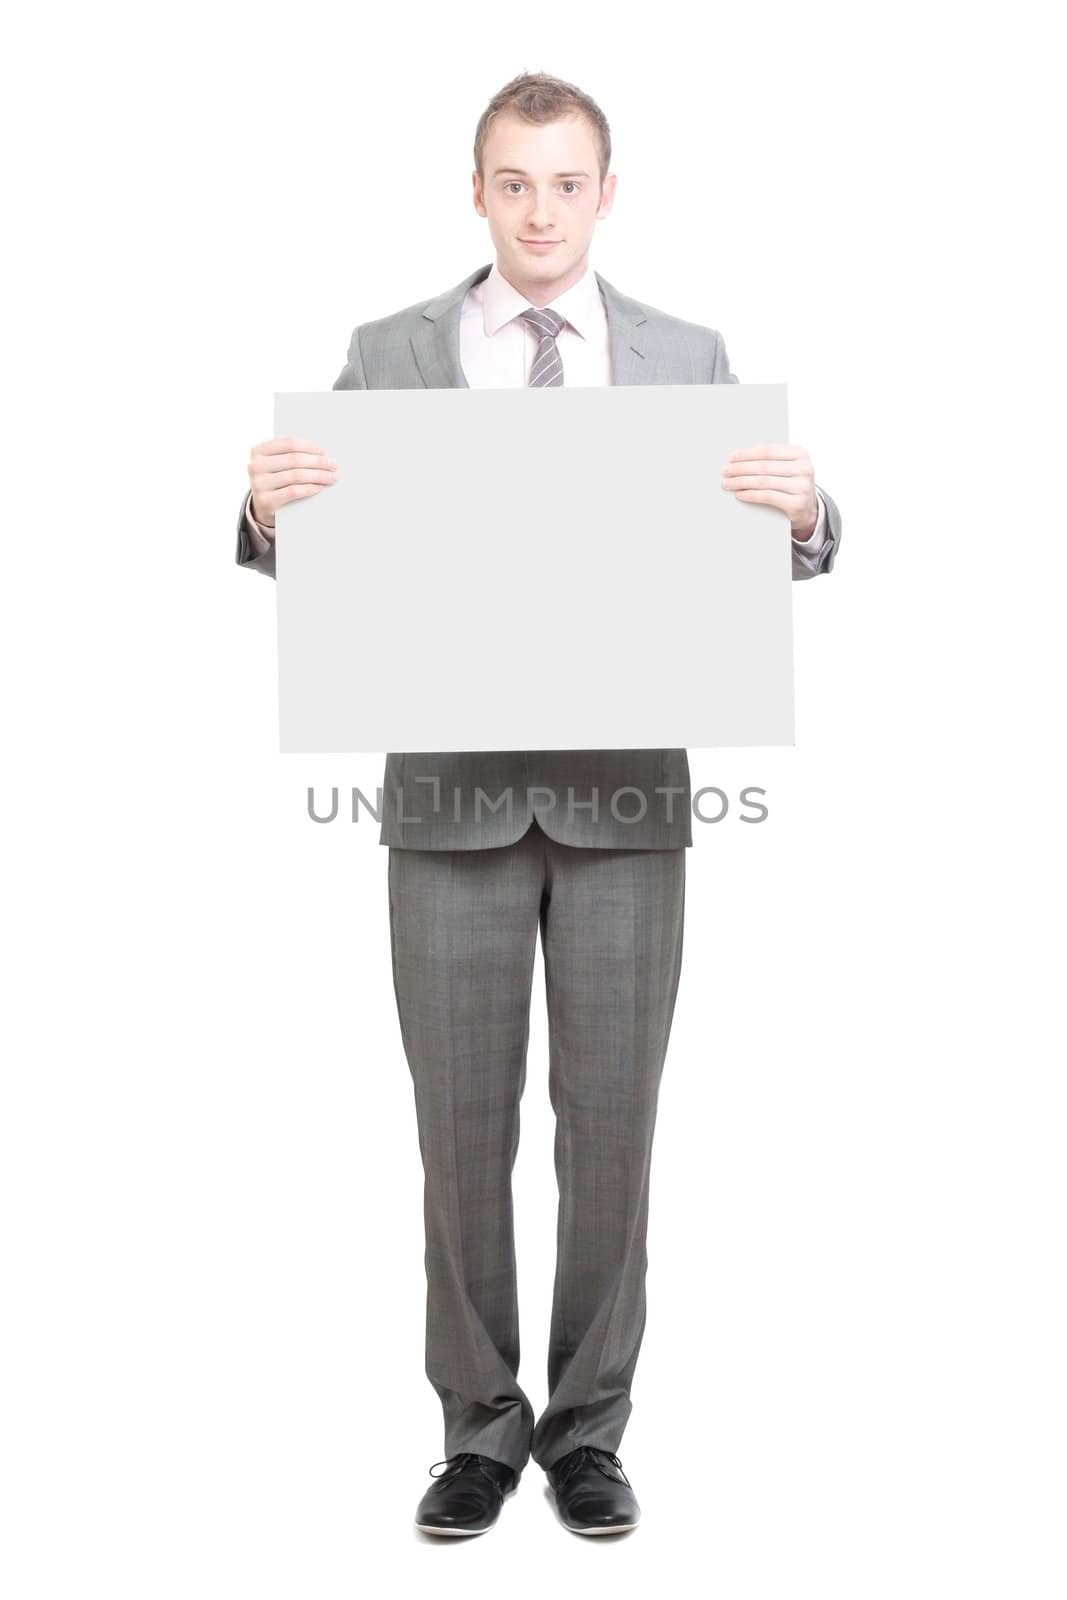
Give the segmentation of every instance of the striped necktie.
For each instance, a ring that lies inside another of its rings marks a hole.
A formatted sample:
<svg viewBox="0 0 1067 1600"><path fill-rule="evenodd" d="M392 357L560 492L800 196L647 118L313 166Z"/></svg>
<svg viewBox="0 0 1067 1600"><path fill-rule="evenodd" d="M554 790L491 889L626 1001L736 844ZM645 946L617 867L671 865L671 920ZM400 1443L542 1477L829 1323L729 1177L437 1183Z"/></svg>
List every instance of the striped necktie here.
<svg viewBox="0 0 1067 1600"><path fill-rule="evenodd" d="M563 386L563 363L555 339L567 319L549 308L532 308L520 314L522 319L534 327L539 336L539 345L528 377L528 386Z"/></svg>

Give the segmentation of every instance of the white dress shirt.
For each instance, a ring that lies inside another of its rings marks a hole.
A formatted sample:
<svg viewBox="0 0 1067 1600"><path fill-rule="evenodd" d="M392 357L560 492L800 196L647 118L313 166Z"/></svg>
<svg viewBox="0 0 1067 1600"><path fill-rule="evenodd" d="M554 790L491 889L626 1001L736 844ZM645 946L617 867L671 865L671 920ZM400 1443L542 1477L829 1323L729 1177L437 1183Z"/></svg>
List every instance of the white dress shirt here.
<svg viewBox="0 0 1067 1600"><path fill-rule="evenodd" d="M460 363L467 382L471 388L525 386L541 338L535 329L520 316L532 304L507 281L494 262L487 277L466 292L460 318ZM590 265L580 279L548 304L566 320L556 339L567 386L604 386L612 383L608 320L601 293ZM819 517L808 540L793 539L793 546L807 556L815 556L825 541L826 510L822 495L816 490ZM245 504L245 519L251 541L258 554L266 552L275 532L260 526L250 513L251 490Z"/></svg>

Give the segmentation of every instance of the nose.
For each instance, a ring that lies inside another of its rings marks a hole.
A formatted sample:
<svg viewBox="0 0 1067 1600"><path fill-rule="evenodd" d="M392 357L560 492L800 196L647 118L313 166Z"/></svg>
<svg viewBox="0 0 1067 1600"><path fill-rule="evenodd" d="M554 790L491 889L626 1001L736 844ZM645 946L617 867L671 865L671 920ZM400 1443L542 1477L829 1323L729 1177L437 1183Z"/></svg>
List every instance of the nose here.
<svg viewBox="0 0 1067 1600"><path fill-rule="evenodd" d="M549 232L551 227L551 217L548 198L547 194L538 192L535 196L531 210L528 217L528 225L532 232Z"/></svg>

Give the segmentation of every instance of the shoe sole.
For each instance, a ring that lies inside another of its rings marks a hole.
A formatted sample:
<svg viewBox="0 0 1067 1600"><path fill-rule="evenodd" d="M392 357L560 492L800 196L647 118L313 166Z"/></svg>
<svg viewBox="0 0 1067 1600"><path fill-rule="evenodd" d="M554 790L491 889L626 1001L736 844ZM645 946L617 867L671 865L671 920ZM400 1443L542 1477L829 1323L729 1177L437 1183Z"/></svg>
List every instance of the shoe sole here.
<svg viewBox="0 0 1067 1600"><path fill-rule="evenodd" d="M620 1533L637 1529L639 1523L586 1527L576 1527L562 1522L562 1526L569 1531L584 1535L599 1535Z"/></svg>
<svg viewBox="0 0 1067 1600"><path fill-rule="evenodd" d="M415 1522L416 1529L428 1534L440 1536L476 1536L490 1530L488 1529L480 1529L451 1528L420 1524Z"/></svg>

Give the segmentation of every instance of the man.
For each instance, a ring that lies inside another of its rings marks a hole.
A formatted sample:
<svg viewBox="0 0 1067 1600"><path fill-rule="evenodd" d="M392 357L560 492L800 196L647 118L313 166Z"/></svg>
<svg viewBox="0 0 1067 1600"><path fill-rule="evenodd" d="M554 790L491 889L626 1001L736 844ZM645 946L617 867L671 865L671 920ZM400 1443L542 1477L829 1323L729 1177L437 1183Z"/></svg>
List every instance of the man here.
<svg viewBox="0 0 1067 1600"><path fill-rule="evenodd" d="M477 1534L492 1526L531 1455L546 1470L564 1526L589 1535L636 1527L640 1507L616 1452L631 1409L630 1389L645 1325L646 1233L652 1132L681 965L686 849L692 842L688 761L684 750L388 754L380 842L388 846L393 974L402 1038L413 1080L424 1175L427 1286L426 1371L444 1406L446 1471L422 1496L416 1525L435 1534ZM336 389L631 383L735 382L719 332L679 320L619 293L589 267L591 236L615 199L608 124L594 102L575 87L543 74L525 74L506 85L483 112L475 139L474 206L488 222L497 258L442 295L356 329ZM518 1380L519 1342L511 1188L525 1075L533 965L538 927L545 959L559 1205L547 1407L537 1421ZM841 533L840 515L800 446L766 442L737 453L722 469L722 489L789 513L794 579L830 572ZM312 441L281 438L254 447L248 469L252 487L239 521L237 561L273 575L276 510L337 480L337 468ZM552 498L544 466L524 462L517 440L516 489Z"/></svg>

